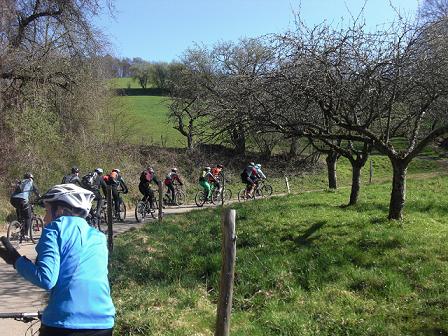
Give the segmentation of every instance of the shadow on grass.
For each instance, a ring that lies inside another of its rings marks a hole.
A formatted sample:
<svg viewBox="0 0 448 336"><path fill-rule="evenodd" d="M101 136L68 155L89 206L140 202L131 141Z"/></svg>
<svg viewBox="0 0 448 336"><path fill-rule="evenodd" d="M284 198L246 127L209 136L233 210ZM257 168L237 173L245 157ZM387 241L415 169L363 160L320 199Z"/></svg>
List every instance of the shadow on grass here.
<svg viewBox="0 0 448 336"><path fill-rule="evenodd" d="M293 237L292 235L286 235L279 240L284 241L288 241L286 240L292 241L298 245L308 245L317 238L315 237L310 237L317 231L326 224L326 221L319 221L310 226L303 234L297 237Z"/></svg>

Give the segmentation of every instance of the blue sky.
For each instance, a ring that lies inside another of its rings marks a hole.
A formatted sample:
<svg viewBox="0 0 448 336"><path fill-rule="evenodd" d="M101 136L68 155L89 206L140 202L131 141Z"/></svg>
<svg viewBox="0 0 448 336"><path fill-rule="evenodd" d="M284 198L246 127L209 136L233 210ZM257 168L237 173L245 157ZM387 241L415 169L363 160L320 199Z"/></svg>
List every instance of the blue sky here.
<svg viewBox="0 0 448 336"><path fill-rule="evenodd" d="M224 40L237 40L242 37L253 37L271 33L278 33L294 27L294 12L299 13L304 20L311 25L324 21L338 23L342 18L346 21L350 20L350 14L357 16L366 0L204 0L115 0L116 11L115 20L104 14L96 19L96 25L104 31L112 44L112 53L119 57L139 57L152 61L172 61L179 57L185 49L196 43L212 44ZM404 15L414 17L419 1L415 0L368 0L365 7L364 16L369 27L373 27L393 20L395 13L390 3Z"/></svg>

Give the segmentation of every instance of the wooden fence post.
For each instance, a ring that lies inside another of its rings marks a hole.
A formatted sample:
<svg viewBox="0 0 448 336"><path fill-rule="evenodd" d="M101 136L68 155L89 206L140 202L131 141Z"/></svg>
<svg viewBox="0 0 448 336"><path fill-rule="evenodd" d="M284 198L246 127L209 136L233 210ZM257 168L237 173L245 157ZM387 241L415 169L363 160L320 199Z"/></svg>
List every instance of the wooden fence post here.
<svg viewBox="0 0 448 336"><path fill-rule="evenodd" d="M159 181L158 188L159 188L158 193L159 193L158 216L158 220L161 224L162 221L163 215L163 189L162 187L163 185L161 181Z"/></svg>
<svg viewBox="0 0 448 336"><path fill-rule="evenodd" d="M108 248L109 252L112 252L113 248L113 222L112 201L112 190L111 186L107 186L106 191L107 193L106 197L107 203L107 215L108 235Z"/></svg>
<svg viewBox="0 0 448 336"><path fill-rule="evenodd" d="M373 162L371 158L370 161L370 167L369 180L369 184L373 183L372 182L373 176Z"/></svg>
<svg viewBox="0 0 448 336"><path fill-rule="evenodd" d="M290 188L288 177L285 175L285 182L288 195L289 194L291 193Z"/></svg>
<svg viewBox="0 0 448 336"><path fill-rule="evenodd" d="M220 282L219 299L217 309L217 315L215 336L228 336L230 331L230 320L232 304L236 252L236 244L235 225L236 211L233 209L224 209L222 216L222 262Z"/></svg>

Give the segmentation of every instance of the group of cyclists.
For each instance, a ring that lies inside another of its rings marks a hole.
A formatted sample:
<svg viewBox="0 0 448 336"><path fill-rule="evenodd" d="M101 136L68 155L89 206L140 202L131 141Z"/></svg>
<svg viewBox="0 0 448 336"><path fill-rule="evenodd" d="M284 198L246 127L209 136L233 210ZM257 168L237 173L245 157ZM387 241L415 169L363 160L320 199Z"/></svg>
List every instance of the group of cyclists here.
<svg viewBox="0 0 448 336"><path fill-rule="evenodd" d="M116 217L118 216L119 206L121 201L120 192L126 194L129 190L120 169L116 168L105 174L103 168L97 168L83 176L80 175L80 171L78 167L72 167L70 173L62 178L61 184L73 184L86 189L92 192L94 196L95 206L92 210L91 213L99 219L101 215L101 210L104 204L107 186L111 187ZM17 218L22 218L24 222L23 233L25 238L31 224L31 208L28 200L33 192L39 198L40 196L31 173L25 173L22 180L17 181L15 188L11 196L11 203L16 210ZM202 169L199 178L199 184L203 189L208 201L210 201L212 196L212 189L216 190L218 195L222 192L224 179L223 174L224 165L218 164L212 167L207 166ZM153 184L158 186L161 182L157 176L153 168L150 166L141 172L138 188L140 192L143 196L142 201L149 201L151 209L153 209L155 200L154 192L151 186ZM261 164L257 164L250 162L244 169L241 175L241 180L246 186L246 197L251 197L259 181L267 178L261 168ZM167 194L169 197L170 204L175 204L175 184L183 185L183 181L179 175L177 168L173 167L165 177L163 183L167 189Z"/></svg>

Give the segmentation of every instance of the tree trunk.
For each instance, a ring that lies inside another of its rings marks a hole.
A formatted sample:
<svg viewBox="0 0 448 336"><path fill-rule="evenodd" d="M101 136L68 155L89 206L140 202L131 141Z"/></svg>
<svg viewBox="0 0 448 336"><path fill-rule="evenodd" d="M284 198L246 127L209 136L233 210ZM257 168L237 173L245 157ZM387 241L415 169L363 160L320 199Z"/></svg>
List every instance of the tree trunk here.
<svg viewBox="0 0 448 336"><path fill-rule="evenodd" d="M194 120L190 119L188 127L187 142L187 147L190 151L192 149L193 145L193 121Z"/></svg>
<svg viewBox="0 0 448 336"><path fill-rule="evenodd" d="M328 185L330 189L337 189L337 184L336 165L337 161L339 157L339 156L336 152L332 151L327 155L326 159L328 175Z"/></svg>
<svg viewBox="0 0 448 336"><path fill-rule="evenodd" d="M354 205L357 203L359 195L361 178L361 170L364 165L365 160L364 163L356 162L356 161L351 163L352 165L352 181L350 198L349 205Z"/></svg>
<svg viewBox="0 0 448 336"><path fill-rule="evenodd" d="M406 193L406 175L408 163L401 159L394 159L390 158L393 168L393 176L392 189L389 210L389 214L388 218L398 220L402 219L402 213L405 201Z"/></svg>
<svg viewBox="0 0 448 336"><path fill-rule="evenodd" d="M235 154L240 155L240 154L244 155L245 153L246 145L246 141L244 131L242 131L238 128L232 131L232 141L235 147Z"/></svg>
<svg viewBox="0 0 448 336"><path fill-rule="evenodd" d="M296 156L297 156L298 146L298 139L297 137L293 137L291 140L290 148L289 153L289 157L292 158Z"/></svg>

